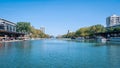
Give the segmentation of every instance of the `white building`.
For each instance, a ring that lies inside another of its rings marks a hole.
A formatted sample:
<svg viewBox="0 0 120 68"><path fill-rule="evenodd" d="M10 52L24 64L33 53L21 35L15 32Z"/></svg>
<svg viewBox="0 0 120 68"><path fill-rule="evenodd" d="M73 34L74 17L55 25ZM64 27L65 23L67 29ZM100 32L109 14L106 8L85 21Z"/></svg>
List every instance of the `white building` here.
<svg viewBox="0 0 120 68"><path fill-rule="evenodd" d="M106 23L107 27L111 27L120 25L120 16L118 16L114 14L115 15L110 16L106 18Z"/></svg>
<svg viewBox="0 0 120 68"><path fill-rule="evenodd" d="M40 27L40 29L44 34L45 32L45 27Z"/></svg>
<svg viewBox="0 0 120 68"><path fill-rule="evenodd" d="M17 39L20 37L24 37L25 34L23 33L16 32L16 24L7 20L3 19L0 18L0 41L4 40L2 41L7 40L5 41ZM25 38L20 38L23 39Z"/></svg>
<svg viewBox="0 0 120 68"><path fill-rule="evenodd" d="M16 24L12 22L8 21L4 19L0 19L0 30L12 32L16 32Z"/></svg>

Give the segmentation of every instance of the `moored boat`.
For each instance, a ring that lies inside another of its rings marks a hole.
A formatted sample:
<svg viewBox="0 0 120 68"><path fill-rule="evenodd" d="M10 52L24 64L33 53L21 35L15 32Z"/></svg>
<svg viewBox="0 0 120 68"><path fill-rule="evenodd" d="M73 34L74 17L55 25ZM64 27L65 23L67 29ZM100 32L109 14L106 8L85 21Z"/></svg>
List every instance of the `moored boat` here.
<svg viewBox="0 0 120 68"><path fill-rule="evenodd" d="M106 38L102 37L98 37L97 40L99 42L105 43L107 40Z"/></svg>

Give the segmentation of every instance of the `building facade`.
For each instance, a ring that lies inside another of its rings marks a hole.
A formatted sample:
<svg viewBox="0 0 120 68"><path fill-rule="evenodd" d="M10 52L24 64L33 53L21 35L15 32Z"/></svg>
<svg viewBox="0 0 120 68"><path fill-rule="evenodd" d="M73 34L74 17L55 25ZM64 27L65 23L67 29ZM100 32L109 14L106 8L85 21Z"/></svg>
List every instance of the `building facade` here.
<svg viewBox="0 0 120 68"><path fill-rule="evenodd" d="M110 16L106 18L106 23L107 27L111 27L118 26L120 25L120 16L118 16L114 14L115 15Z"/></svg>
<svg viewBox="0 0 120 68"><path fill-rule="evenodd" d="M16 32L16 24L12 22L8 21L4 19L0 19L0 41L5 40L9 40L18 39L20 36L21 38L24 37L25 34L24 33Z"/></svg>
<svg viewBox="0 0 120 68"><path fill-rule="evenodd" d="M45 27L40 27L40 29L44 34L45 32Z"/></svg>
<svg viewBox="0 0 120 68"><path fill-rule="evenodd" d="M5 31L12 32L16 32L16 24L12 22L8 21L4 19L0 19L0 30Z"/></svg>

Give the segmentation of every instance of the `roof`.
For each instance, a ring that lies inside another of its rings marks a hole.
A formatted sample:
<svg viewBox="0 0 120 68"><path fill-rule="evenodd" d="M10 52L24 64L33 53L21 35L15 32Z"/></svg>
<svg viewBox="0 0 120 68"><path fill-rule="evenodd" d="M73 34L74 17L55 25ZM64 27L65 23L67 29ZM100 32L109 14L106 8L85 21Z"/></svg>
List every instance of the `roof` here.
<svg viewBox="0 0 120 68"><path fill-rule="evenodd" d="M109 17L120 17L118 16L115 14L114 14L111 16Z"/></svg>
<svg viewBox="0 0 120 68"><path fill-rule="evenodd" d="M13 24L16 25L16 24L10 21L3 19L0 18L0 20L2 20Z"/></svg>

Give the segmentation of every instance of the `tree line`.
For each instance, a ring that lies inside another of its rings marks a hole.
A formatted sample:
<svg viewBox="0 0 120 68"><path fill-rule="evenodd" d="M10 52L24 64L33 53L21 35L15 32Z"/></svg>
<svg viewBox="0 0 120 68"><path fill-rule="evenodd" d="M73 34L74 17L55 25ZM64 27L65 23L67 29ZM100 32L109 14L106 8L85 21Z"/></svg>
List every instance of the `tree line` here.
<svg viewBox="0 0 120 68"><path fill-rule="evenodd" d="M88 38L86 37L90 38L91 36L91 38L95 36L95 34L100 33L111 32L120 31L120 27L111 27L107 28L100 24L96 24L98 25L88 26L90 27L85 27L81 28L74 32L72 32L62 35L62 38L70 38L83 37Z"/></svg>
<svg viewBox="0 0 120 68"><path fill-rule="evenodd" d="M48 38L50 36L46 34L39 29L37 29L32 26L31 26L30 22L17 22L16 29L17 32L21 32L27 34L25 35L29 35L29 37L34 38Z"/></svg>

